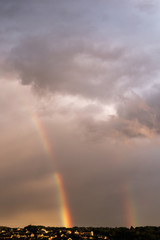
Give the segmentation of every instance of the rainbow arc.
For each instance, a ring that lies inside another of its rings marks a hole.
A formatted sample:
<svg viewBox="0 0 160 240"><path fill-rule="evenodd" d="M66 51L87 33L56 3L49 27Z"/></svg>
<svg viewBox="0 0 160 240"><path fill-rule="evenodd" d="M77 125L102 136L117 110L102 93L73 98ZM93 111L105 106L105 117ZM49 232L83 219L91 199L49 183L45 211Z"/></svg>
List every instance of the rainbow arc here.
<svg viewBox="0 0 160 240"><path fill-rule="evenodd" d="M131 186L127 183L126 185L125 183L124 190L125 203L126 219L126 223L128 227L132 227L131 226L135 227L137 224L136 212L135 203L133 196L133 194L131 190Z"/></svg>
<svg viewBox="0 0 160 240"><path fill-rule="evenodd" d="M62 223L64 227L72 227L72 223L69 208L67 202L66 194L65 191L62 178L60 174L57 172L54 161L54 156L52 148L47 135L43 126L40 120L37 115L33 114L31 114L32 118L32 120L39 136L43 147L45 152L53 167L54 176L54 180L56 184L57 191L59 196L60 208Z"/></svg>

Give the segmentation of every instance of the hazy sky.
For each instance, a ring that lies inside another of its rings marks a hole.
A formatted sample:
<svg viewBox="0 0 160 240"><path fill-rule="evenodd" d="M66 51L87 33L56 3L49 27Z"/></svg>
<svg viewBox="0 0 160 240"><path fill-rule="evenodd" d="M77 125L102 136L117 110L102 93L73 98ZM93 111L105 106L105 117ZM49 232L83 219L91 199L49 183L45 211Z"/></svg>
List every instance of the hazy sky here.
<svg viewBox="0 0 160 240"><path fill-rule="evenodd" d="M30 224L38 224L54 226L62 226L61 208L54 176L57 172L63 180L64 190L73 226L116 226L159 225L160 221L160 194L159 190L160 176L160 80L160 0L79 0L0 0L0 150L0 225L17 226L24 226ZM49 157L44 147L45 140L53 154L53 158ZM34 122L35 117L41 126L41 132Z"/></svg>

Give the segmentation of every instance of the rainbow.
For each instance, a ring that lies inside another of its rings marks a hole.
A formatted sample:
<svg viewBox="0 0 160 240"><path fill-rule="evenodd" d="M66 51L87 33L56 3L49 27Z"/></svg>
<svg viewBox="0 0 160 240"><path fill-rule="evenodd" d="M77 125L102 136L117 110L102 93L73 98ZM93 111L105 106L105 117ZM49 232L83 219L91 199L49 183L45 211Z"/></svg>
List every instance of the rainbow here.
<svg viewBox="0 0 160 240"><path fill-rule="evenodd" d="M58 195L61 208L61 213L62 225L65 227L72 227L72 223L68 205L67 202L66 196L63 184L63 182L62 178L59 173L57 173L53 159L54 159L54 156L52 148L47 136L44 128L40 120L36 114L31 114L32 120L33 123L38 133L43 147L46 154L51 162L53 167L54 167L54 180L56 184Z"/></svg>
<svg viewBox="0 0 160 240"><path fill-rule="evenodd" d="M131 189L131 185L130 187L129 184L126 184L123 189L124 191L125 200L124 202L125 206L126 218L126 223L127 227L132 227L130 226L136 227L138 224L136 216L135 203Z"/></svg>

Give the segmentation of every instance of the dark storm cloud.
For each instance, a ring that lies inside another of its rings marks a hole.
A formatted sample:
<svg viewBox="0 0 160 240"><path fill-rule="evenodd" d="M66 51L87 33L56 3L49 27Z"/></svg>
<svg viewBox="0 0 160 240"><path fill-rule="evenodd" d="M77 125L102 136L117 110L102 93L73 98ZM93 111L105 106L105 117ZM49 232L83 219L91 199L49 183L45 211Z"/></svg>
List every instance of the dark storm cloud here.
<svg viewBox="0 0 160 240"><path fill-rule="evenodd" d="M115 84L116 79L107 79L107 74L111 75L113 74L105 69L105 62L111 63L118 60L123 53L123 49L111 47L110 49L103 50L99 48L89 46L89 43L85 43L77 41L62 43L64 44L53 44L49 41L49 45L46 40L42 40L37 38L33 38L25 42L11 53L10 58L12 65L18 73L23 84L31 84L38 89L48 89L54 93L58 92L76 94L87 96L93 96L94 98L107 95L109 86L107 86L111 81Z"/></svg>
<svg viewBox="0 0 160 240"><path fill-rule="evenodd" d="M6 17L1 16L4 22L1 26L5 31L9 25L12 29L10 33L3 32L6 37L11 49L8 54L6 65L10 64L12 69L16 72L21 80L22 84L31 84L38 90L44 91L48 90L54 93L61 93L77 95L94 98L106 99L112 101L116 95L123 95L129 88L142 87L154 76L158 68L156 59L158 58L152 50L141 49L136 46L130 49L129 42L130 38L126 41L116 40L117 36L112 33L109 27L114 26L115 31L121 27L120 40L129 30L127 24L119 22L119 16L124 15L125 22L129 20L134 32L136 29L140 33L139 25L132 21L125 12L133 8L133 20L137 17L136 9L128 2L124 0L120 3L116 1L102 1L102 4L92 3L93 8L88 8L92 1L77 3L75 5L73 1L69 1L60 3L56 1L49 2L33 1L23 2L17 1L13 2L9 1L7 3L1 2L2 9ZM144 19L140 19L140 24L145 26ZM115 4L120 7L118 13ZM116 19L119 24L115 24ZM12 11L13 16L9 15Z"/></svg>
<svg viewBox="0 0 160 240"><path fill-rule="evenodd" d="M125 95L127 91L133 88L143 88L155 77L158 71L158 63L159 58L156 53L157 49L152 49L148 43L141 48L133 44L127 34L128 41L119 41L110 30L110 26L114 26L116 30L121 26L122 32L119 39L129 32L128 26L119 22L116 26L113 20L117 10L115 3L125 8L120 8L120 12L116 16L117 20L124 13L133 7L130 2L122 1L121 4L117 1L111 1L103 2L104 6L97 4L87 12L89 1L85 4L79 3L70 7L71 1L67 3L43 2L38 3L37 1L31 2L27 4L23 2L21 5L24 16L20 14L14 17L14 24L20 29L15 31L15 38L12 42L12 49L7 58L6 65L10 65L13 72L17 73L22 84L32 84L34 88L42 92L48 90L54 93L80 95L86 98L92 98L110 101L115 101L115 97ZM139 25L145 26L144 19L139 19L140 23L130 22L133 27L133 31L137 30L139 36L140 32ZM137 16L136 7L132 14L134 20ZM10 15L5 24L12 24ZM4 4L5 9L9 9L13 7L9 1L9 8ZM124 19L127 21L129 15L124 15ZM26 17L30 10L30 18ZM23 38L20 35L22 30ZM102 28L105 33L101 32ZM130 43L133 45L131 48Z"/></svg>
<svg viewBox="0 0 160 240"><path fill-rule="evenodd" d="M13 49L9 57L9 62L11 65L13 70L17 72L22 83L23 84L32 84L35 89L44 91L48 90L54 93L61 93L77 95L100 99L113 100L118 95L123 95L130 89L145 86L147 82L157 75L158 67L157 63L151 54L143 51L133 53L130 49L110 43L109 41L107 45L102 44L100 45L94 44L89 41L69 40L65 39L55 43L50 40L44 38L32 37L23 41L20 45ZM156 53L155 56L157 58Z"/></svg>
<svg viewBox="0 0 160 240"><path fill-rule="evenodd" d="M0 2L0 12L1 16L4 20L7 19L14 17L18 14L21 13L22 10L24 10L23 5L24 7L23 1L15 0L14 2L12 1L8 1L4 2L3 0L1 1Z"/></svg>

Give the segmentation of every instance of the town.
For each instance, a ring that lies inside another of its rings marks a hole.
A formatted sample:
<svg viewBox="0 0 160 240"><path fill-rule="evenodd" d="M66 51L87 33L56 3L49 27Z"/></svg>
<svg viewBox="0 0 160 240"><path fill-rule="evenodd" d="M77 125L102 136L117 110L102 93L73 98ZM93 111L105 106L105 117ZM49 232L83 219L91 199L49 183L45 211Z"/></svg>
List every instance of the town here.
<svg viewBox="0 0 160 240"><path fill-rule="evenodd" d="M27 227L21 228L0 227L0 240L7 239L13 239L13 240L17 239L21 240L22 239L27 239L31 240L35 239L45 239L52 240L50 239L59 240L84 240L88 239L99 240L105 239L112 240L156 240L160 239L160 227L153 227L149 226L143 227L135 227L135 228L131 226L130 228L122 227L117 228L101 227L75 227L71 228L59 227L46 227L42 226L28 225Z"/></svg>
<svg viewBox="0 0 160 240"><path fill-rule="evenodd" d="M29 225L29 226L22 228L14 228L4 227L0 227L0 239L47 239L51 240L52 239L74 240L83 239L109 239L108 237L103 235L97 234L95 234L93 230L89 228L82 228L84 229L78 228L55 228L49 227L37 226Z"/></svg>

